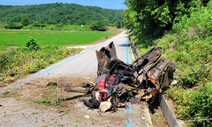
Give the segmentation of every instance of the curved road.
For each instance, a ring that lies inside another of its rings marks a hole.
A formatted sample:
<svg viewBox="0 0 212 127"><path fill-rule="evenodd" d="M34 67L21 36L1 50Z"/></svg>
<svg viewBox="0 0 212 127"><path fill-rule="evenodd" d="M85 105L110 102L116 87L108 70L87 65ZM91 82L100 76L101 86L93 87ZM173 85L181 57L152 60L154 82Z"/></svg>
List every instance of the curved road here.
<svg viewBox="0 0 212 127"><path fill-rule="evenodd" d="M48 71L50 68L51 72L50 70L49 73L42 75L49 78L55 77L74 76L94 76L96 75L97 67L97 61L95 51L101 49L101 47L106 46L111 42L113 41L115 45L117 52L118 58L128 63L131 62L131 56L129 52L128 41L127 34L124 32L122 32L122 33L112 38L100 43L89 46L82 52L76 56L72 57L69 58L63 61L62 61L56 65L54 65L50 67L43 71ZM58 66L56 67L54 68L54 66ZM55 69L51 69L52 67ZM63 65L61 66L58 65Z"/></svg>

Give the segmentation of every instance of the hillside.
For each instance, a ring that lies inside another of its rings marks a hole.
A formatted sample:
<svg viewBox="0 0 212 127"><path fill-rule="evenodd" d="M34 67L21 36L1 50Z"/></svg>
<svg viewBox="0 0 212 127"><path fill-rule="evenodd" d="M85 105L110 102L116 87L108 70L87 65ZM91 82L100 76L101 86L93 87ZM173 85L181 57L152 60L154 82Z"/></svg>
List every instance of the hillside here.
<svg viewBox="0 0 212 127"><path fill-rule="evenodd" d="M90 24L98 20L104 20L113 25L116 21L124 19L123 18L123 10L119 10L105 9L99 7L87 6L83 6L75 4L74 4L73 4L51 3L53 4L32 5L22 6L12 6L0 5L0 22L3 23L11 23L24 22L28 23L49 24L61 24L82 25Z"/></svg>

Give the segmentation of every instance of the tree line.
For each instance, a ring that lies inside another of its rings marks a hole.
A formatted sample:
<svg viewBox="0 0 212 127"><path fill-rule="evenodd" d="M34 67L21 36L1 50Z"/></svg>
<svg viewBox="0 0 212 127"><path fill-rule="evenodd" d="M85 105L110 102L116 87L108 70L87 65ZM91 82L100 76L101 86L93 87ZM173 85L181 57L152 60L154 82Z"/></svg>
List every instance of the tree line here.
<svg viewBox="0 0 212 127"><path fill-rule="evenodd" d="M173 24L177 23L181 20L184 15L186 15L189 17L192 12L197 11L198 11L198 7L202 6L206 6L207 4L210 0L146 0L125 0L125 4L126 4L128 8L125 12L125 25L128 29L133 30L133 34L135 35L137 41L145 45L146 46L151 45L153 40L162 37L166 31L168 31L172 29Z"/></svg>
<svg viewBox="0 0 212 127"><path fill-rule="evenodd" d="M97 21L105 21L103 22L109 25L115 25L118 21L123 19L123 10L104 9L99 7L87 6L83 6L76 4L74 4L52 3L54 4L31 5L21 6L16 6L0 5L0 22L3 23L7 24L16 23L20 23L24 26L31 24L39 25L42 24L55 24L74 25L89 25Z"/></svg>

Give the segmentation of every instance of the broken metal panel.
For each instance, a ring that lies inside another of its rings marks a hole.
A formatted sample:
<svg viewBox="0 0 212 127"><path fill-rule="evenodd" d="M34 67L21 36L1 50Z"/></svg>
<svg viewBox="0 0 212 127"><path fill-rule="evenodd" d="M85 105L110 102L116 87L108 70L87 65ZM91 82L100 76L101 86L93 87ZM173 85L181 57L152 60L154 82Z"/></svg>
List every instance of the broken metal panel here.
<svg viewBox="0 0 212 127"><path fill-rule="evenodd" d="M103 47L98 51L96 51L96 55L98 63L97 75L102 75L100 74L107 73L109 71L107 66L108 66L108 64L112 63L117 60L116 50L113 42L111 42L107 47Z"/></svg>
<svg viewBox="0 0 212 127"><path fill-rule="evenodd" d="M142 90L144 91L142 97L145 95L152 97L158 93L161 93L163 88L170 85L173 79L173 74L175 70L175 64L170 61L163 58L162 57L161 47L155 47L150 50L139 58L132 64L127 64L117 58L116 51L113 41L107 47L103 47L98 51L96 51L96 55L98 63L98 69L97 74L98 76L96 80L96 85L93 89L91 99L84 101L85 105L92 108L98 108L101 104L101 109L108 109L109 106L106 108L103 106L102 108L101 102L108 101L109 97L112 105L111 108L117 108L118 106L130 101L132 102L136 100L141 100L135 97L139 95L138 91ZM125 86L130 86L130 90L128 87ZM105 103L110 104L111 103ZM102 110L105 111L107 110Z"/></svg>

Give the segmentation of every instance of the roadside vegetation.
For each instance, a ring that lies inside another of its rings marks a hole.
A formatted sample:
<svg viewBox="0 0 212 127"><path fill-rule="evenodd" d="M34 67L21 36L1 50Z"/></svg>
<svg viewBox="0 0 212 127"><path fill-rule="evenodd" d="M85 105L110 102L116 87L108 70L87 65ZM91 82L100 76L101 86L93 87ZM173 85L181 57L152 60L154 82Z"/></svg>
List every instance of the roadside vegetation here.
<svg viewBox="0 0 212 127"><path fill-rule="evenodd" d="M5 81L4 82L0 82L0 86L2 86L6 83L8 83L20 78L20 77L24 76L28 74L34 73L41 69L42 69L53 63L54 63L59 60L70 55L73 55L80 52L82 50L78 49L70 49L62 47L50 45L45 45L41 46L37 44L35 40L32 39L27 42L26 42L25 46L17 47L10 47L9 49L3 50L0 51L0 74L1 80Z"/></svg>
<svg viewBox="0 0 212 127"><path fill-rule="evenodd" d="M138 0L125 0L129 8L125 13L126 17L125 24L130 30L136 45L140 47L142 52L144 51L152 46L160 46L163 48L164 56L165 57L174 61L177 66L177 70L175 74L175 78L178 82L177 86L173 86L165 93L177 104L176 108L178 117L186 122L186 126L191 126L198 127L203 126L207 127L212 126L212 109L211 111L212 103L212 36L212 1L206 0L190 0L185 2L180 0L174 1L169 0L161 2L151 1L148 3L142 2Z"/></svg>

